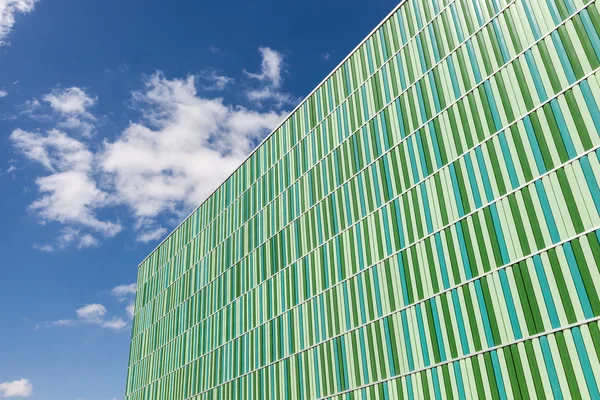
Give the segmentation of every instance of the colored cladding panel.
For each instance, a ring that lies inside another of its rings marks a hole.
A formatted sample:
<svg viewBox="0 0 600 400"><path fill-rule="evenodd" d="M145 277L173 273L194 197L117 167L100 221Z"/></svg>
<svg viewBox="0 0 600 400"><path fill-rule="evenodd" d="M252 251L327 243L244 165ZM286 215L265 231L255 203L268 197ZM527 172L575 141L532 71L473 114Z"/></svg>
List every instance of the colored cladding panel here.
<svg viewBox="0 0 600 400"><path fill-rule="evenodd" d="M600 25L600 4L578 0L406 0L277 128L249 158L140 265L127 383L127 399L298 398L374 399L451 398L599 398L600 354Z"/></svg>

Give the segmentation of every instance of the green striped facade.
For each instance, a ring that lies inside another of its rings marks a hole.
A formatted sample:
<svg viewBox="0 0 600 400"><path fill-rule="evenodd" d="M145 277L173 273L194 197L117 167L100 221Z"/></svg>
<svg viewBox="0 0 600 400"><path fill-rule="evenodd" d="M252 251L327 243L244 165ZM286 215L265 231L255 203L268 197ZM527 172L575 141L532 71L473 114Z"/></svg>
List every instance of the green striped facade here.
<svg viewBox="0 0 600 400"><path fill-rule="evenodd" d="M419 399L600 398L600 2L580 0L406 0L260 145L254 153L140 265L127 383L127 400L251 398Z"/></svg>

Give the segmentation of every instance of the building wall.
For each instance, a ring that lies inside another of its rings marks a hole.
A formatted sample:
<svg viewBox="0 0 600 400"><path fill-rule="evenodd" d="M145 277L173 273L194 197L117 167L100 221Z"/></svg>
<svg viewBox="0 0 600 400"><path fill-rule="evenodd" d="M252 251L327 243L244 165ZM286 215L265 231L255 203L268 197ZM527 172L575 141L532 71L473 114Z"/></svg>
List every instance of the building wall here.
<svg viewBox="0 0 600 400"><path fill-rule="evenodd" d="M127 399L282 398L542 398L599 397L600 355L600 4L579 0L407 0L251 155L247 161L140 265L127 384Z"/></svg>

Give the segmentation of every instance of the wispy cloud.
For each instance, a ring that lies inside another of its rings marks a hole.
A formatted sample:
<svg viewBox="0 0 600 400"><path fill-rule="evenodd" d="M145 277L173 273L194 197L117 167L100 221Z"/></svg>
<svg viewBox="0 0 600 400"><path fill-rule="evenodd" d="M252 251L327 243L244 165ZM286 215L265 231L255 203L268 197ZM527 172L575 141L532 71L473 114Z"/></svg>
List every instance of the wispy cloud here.
<svg viewBox="0 0 600 400"><path fill-rule="evenodd" d="M33 393L33 386L29 380L24 378L21 378L17 380L0 383L0 398L15 398L19 397L21 398L30 397Z"/></svg>
<svg viewBox="0 0 600 400"><path fill-rule="evenodd" d="M53 252L55 249L53 245L49 244L43 244L43 245L35 243L34 245L33 243L33 248L40 251L47 252Z"/></svg>
<svg viewBox="0 0 600 400"><path fill-rule="evenodd" d="M267 82L276 88L280 87L282 80L282 70L284 62L284 55L281 53L268 47L263 46L258 49L262 56L261 69L261 73L253 73L246 71L243 72L251 78L256 79L262 82Z"/></svg>
<svg viewBox="0 0 600 400"><path fill-rule="evenodd" d="M119 285L113 288L111 291L112 294L117 297L120 298L130 295L134 295L136 293L136 289L137 287L136 283L130 283L132 284L127 284Z"/></svg>
<svg viewBox="0 0 600 400"><path fill-rule="evenodd" d="M0 98L3 98L8 96L8 92L6 90L2 89L0 89Z"/></svg>
<svg viewBox="0 0 600 400"><path fill-rule="evenodd" d="M99 240L89 234L84 234L79 230L69 227L65 227L60 232L56 240L56 244L46 244L42 245L38 244L34 244L33 247L38 250L48 252L52 252L56 250L63 250L73 246L78 249L82 249L96 247L99 245Z"/></svg>
<svg viewBox="0 0 600 400"><path fill-rule="evenodd" d="M90 324L113 330L120 330L124 328L128 325L126 321L119 317L107 318L108 311L104 305L96 303L87 304L75 311L76 318L70 319L63 319L42 323L37 325L36 328L64 327L68 327L83 324Z"/></svg>
<svg viewBox="0 0 600 400"><path fill-rule="evenodd" d="M281 90L281 86L283 81L284 55L281 53L268 47L260 47L259 49L262 59L260 73L252 73L245 70L243 71L249 78L254 79L260 82L259 87L252 87L245 92L248 98L260 105L270 101L278 108L285 105L298 103L299 99Z"/></svg>
<svg viewBox="0 0 600 400"><path fill-rule="evenodd" d="M147 242L155 241L163 237L168 231L166 228L161 226L155 229L145 230L136 237L136 241L144 243L149 243Z"/></svg>
<svg viewBox="0 0 600 400"><path fill-rule="evenodd" d="M136 283L132 283L128 284L119 285L113 288L110 292L121 302L129 300L128 304L125 309L128 317L133 319L134 313L134 307L133 296L135 295L137 286Z"/></svg>
<svg viewBox="0 0 600 400"><path fill-rule="evenodd" d="M16 16L19 14L25 14L33 11L37 0L0 0L0 46L7 44L6 39L11 31L16 21Z"/></svg>
<svg viewBox="0 0 600 400"><path fill-rule="evenodd" d="M97 103L97 97L92 97L82 89L77 87L71 87L62 89L54 89L51 93L47 94L43 97L43 101L47 102L52 109L61 116L62 120L58 124L59 127L73 131L84 136L90 136L95 128L96 118L89 110Z"/></svg>
<svg viewBox="0 0 600 400"><path fill-rule="evenodd" d="M199 80L201 81L199 85L200 89L207 91L218 91L223 90L235 83L235 79L219 73L215 70L208 70L201 72L198 76Z"/></svg>

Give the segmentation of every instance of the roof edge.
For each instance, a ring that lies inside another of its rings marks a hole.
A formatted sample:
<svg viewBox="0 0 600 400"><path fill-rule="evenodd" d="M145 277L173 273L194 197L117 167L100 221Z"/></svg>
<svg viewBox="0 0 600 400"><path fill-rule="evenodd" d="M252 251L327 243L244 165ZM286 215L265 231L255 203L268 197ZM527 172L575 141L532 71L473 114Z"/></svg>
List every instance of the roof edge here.
<svg viewBox="0 0 600 400"><path fill-rule="evenodd" d="M390 18L407 0L401 0L382 20L370 33L366 35L364 39L335 67L332 70L309 94L305 96L303 100L280 122L278 126L273 129L248 155L228 177L208 195L204 201L190 212L188 216L183 219L152 251L138 264L138 268L151 257L153 253L157 251L159 247L163 245L192 215L222 187L225 183L229 179L243 166L275 132L310 98L337 70L341 68L346 61L370 38L374 35L377 30L387 22Z"/></svg>

